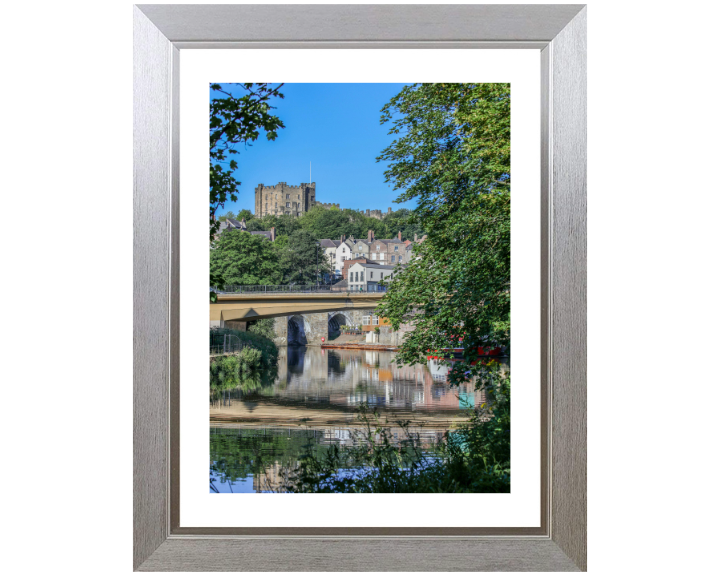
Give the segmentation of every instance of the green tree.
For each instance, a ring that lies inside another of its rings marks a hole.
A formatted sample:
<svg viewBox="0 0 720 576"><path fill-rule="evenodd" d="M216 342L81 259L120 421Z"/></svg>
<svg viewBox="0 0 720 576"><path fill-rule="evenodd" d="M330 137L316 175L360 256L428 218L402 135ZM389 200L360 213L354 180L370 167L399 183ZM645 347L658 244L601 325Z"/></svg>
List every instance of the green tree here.
<svg viewBox="0 0 720 576"><path fill-rule="evenodd" d="M227 219L236 219L236 218L235 214L231 211L227 211L224 215L218 217L218 221L222 222L226 220Z"/></svg>
<svg viewBox="0 0 720 576"><path fill-rule="evenodd" d="M412 240L415 234L421 236L424 232L420 225L419 220L415 217L414 212L406 208L402 208L387 215L379 222L380 225L375 232L376 237L389 238L396 237L398 233L402 233L402 238ZM379 229L382 233L382 236L379 235Z"/></svg>
<svg viewBox="0 0 720 576"><path fill-rule="evenodd" d="M230 229L223 232L215 243L215 247L210 252L210 276L218 276L224 279L225 284L259 285L264 284L272 285L279 284L282 280L282 275L278 253L267 239L261 236L238 230Z"/></svg>
<svg viewBox="0 0 720 576"><path fill-rule="evenodd" d="M283 271L284 283L315 284L318 278L322 279L324 275L329 274L330 268L324 256L323 248L317 246L317 241L307 230L298 230L289 236L286 247L281 251L281 263Z"/></svg>
<svg viewBox="0 0 720 576"><path fill-rule="evenodd" d="M253 322L248 325L248 331L252 333L257 334L271 340L276 337L275 330L275 318L264 318Z"/></svg>
<svg viewBox="0 0 720 576"><path fill-rule="evenodd" d="M335 239L344 234L348 236L357 232L356 227L352 221L348 211L342 211L335 209L329 209L319 206L314 206L311 210L301 216L299 222L300 226L316 238L324 238Z"/></svg>
<svg viewBox="0 0 720 576"><path fill-rule="evenodd" d="M277 130L284 127L282 120L270 113L273 108L270 104L275 98L284 98L279 91L283 84L275 86L265 83L236 84L244 93L239 97L231 92L228 84L210 84L211 94L209 124L210 152L210 241L219 231L219 222L215 220L217 210L224 207L226 200L237 201L237 190L241 183L232 175L238 168L238 162L228 156L239 154L235 147L239 144L250 145L264 131L268 140L274 140L277 136Z"/></svg>
<svg viewBox="0 0 720 576"><path fill-rule="evenodd" d="M269 231L272 227L276 227L276 235L284 235L288 236L297 230L301 230L301 225L298 218L290 215L282 214L284 215L267 215L262 218L255 218L248 223L248 231Z"/></svg>
<svg viewBox="0 0 720 576"><path fill-rule="evenodd" d="M246 223L254 219L254 215L253 214L250 210L246 209L243 209L238 212L238 214L236 218L239 222L240 221L245 218L246 222Z"/></svg>
<svg viewBox="0 0 720 576"><path fill-rule="evenodd" d="M411 363L422 361L428 350L459 346L464 349L463 360L450 372L450 380L457 383L481 371L482 363L476 362L478 346L509 345L510 329L510 84L418 84L406 87L382 109L381 123L391 123L390 133L398 137L377 159L390 163L385 178L402 192L396 200L405 201L416 198L418 203L415 212L420 227L428 233L427 240L413 249L417 257L392 282L378 309L379 314L388 318L396 330L402 322L412 322L415 327L402 344L398 357L401 362Z"/></svg>

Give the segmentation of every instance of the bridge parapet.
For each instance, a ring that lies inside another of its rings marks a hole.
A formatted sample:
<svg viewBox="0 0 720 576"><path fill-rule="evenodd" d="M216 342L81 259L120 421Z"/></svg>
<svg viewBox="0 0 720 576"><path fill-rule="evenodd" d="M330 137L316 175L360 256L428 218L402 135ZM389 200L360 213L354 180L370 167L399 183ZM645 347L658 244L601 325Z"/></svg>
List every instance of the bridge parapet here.
<svg viewBox="0 0 720 576"><path fill-rule="evenodd" d="M263 318L274 318L299 314L307 314L326 313L345 310L372 310L383 297L383 293L352 292L348 293L256 293L234 293L218 294L216 302L210 304L210 325L221 325L229 321L245 321Z"/></svg>
<svg viewBox="0 0 720 576"><path fill-rule="evenodd" d="M350 291L347 286L327 285L227 285L222 287L210 287L210 289L218 294L272 294L277 293L284 294L307 293L313 293L334 294L339 293L346 294L369 293L383 293L387 290L387 286L370 285L366 291Z"/></svg>

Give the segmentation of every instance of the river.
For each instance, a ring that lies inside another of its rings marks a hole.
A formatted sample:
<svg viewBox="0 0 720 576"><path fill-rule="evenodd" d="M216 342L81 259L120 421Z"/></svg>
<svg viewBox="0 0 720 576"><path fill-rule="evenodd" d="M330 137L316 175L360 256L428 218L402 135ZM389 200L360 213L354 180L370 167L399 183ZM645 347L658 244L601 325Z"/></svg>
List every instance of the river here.
<svg viewBox="0 0 720 576"><path fill-rule="evenodd" d="M407 433L396 422L407 421L407 432L418 436L424 449L431 450L449 429L468 418L469 410L484 401L484 393L477 393L471 384L451 388L446 381L448 369L432 360L420 365L397 367L394 352L357 350L323 349L316 347L288 347L280 349L277 375L263 382L259 379L210 399L210 491L239 493L275 491L279 488L282 470L295 466L300 456L308 451L320 452L335 444L352 444L365 427L358 418L358 408L364 405L376 412L394 441L400 441Z"/></svg>

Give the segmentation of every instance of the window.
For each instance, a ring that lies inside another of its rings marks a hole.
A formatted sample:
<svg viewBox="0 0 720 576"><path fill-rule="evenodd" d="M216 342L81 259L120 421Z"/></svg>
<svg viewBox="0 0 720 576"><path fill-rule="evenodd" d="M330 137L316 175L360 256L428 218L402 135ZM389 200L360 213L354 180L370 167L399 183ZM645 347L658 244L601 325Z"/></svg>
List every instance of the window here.
<svg viewBox="0 0 720 576"><path fill-rule="evenodd" d="M371 280L373 278L373 274L374 274L371 270L369 278L370 276Z"/></svg>
<svg viewBox="0 0 720 576"><path fill-rule="evenodd" d="M391 262L395 262L395 257L393 254L391 257Z"/></svg>
<svg viewBox="0 0 720 576"><path fill-rule="evenodd" d="M286 199L287 201L290 197L290 195L288 194L286 194Z"/></svg>
<svg viewBox="0 0 720 576"><path fill-rule="evenodd" d="M300 194L299 195L298 193L297 198L300 199Z"/></svg>
<svg viewBox="0 0 720 576"><path fill-rule="evenodd" d="M398 262L402 262L402 255L399 255L398 258Z"/></svg>
<svg viewBox="0 0 720 576"><path fill-rule="evenodd" d="M363 282L364 282L364 271L361 271L360 274L360 281Z"/></svg>
<svg viewBox="0 0 720 576"><path fill-rule="evenodd" d="M380 279L383 280L383 277L384 273L382 272L380 272Z"/></svg>
<svg viewBox="0 0 720 576"><path fill-rule="evenodd" d="M290 207L290 202L286 202L286 207Z"/></svg>
<svg viewBox="0 0 720 576"><path fill-rule="evenodd" d="M384 253L380 253L380 259L381 261L385 260L385 255Z"/></svg>
<svg viewBox="0 0 720 576"><path fill-rule="evenodd" d="M397 252L399 248L397 245L394 247L395 252Z"/></svg>

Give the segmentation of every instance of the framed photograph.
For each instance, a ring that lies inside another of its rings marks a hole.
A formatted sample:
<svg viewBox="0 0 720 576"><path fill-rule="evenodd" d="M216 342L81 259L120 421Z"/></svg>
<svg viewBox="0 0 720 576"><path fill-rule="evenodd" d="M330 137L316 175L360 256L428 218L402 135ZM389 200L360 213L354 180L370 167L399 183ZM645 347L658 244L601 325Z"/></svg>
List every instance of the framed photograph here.
<svg viewBox="0 0 720 576"><path fill-rule="evenodd" d="M586 7L576 5L136 5L134 9L134 570L152 571L586 571ZM209 182L209 210L202 192Z"/></svg>

